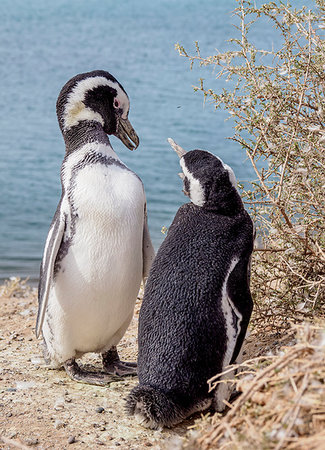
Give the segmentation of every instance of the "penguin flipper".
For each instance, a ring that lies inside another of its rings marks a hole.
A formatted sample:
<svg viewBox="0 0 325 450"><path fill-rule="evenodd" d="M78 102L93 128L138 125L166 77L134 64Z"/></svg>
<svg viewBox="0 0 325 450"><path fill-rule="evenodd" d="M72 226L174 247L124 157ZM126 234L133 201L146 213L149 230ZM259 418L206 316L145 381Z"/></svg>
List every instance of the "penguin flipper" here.
<svg viewBox="0 0 325 450"><path fill-rule="evenodd" d="M154 259L155 255L154 249L152 244L148 226L147 213L146 203L145 205L144 210L144 216L143 239L143 278L144 282L147 277L148 277L151 266Z"/></svg>
<svg viewBox="0 0 325 450"><path fill-rule="evenodd" d="M240 323L240 329L237 338L232 357L231 356L230 364L234 364L239 356L246 334L247 329L253 307L253 301L251 296L249 284L250 282L250 255L246 258L241 257L228 278L227 291L233 309L235 314L236 315L240 314L241 318Z"/></svg>
<svg viewBox="0 0 325 450"><path fill-rule="evenodd" d="M62 242L66 223L64 214L56 214L55 216L48 234L43 257L41 269L41 274L39 286L39 306L35 333L37 338L39 338L42 327L48 302L49 293L53 277L55 261Z"/></svg>

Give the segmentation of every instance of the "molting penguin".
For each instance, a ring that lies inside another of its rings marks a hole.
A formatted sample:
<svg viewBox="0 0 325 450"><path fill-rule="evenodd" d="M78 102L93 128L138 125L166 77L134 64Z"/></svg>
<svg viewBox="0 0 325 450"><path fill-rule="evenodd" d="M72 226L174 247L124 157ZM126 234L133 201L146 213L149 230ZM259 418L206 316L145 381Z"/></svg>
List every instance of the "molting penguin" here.
<svg viewBox="0 0 325 450"><path fill-rule="evenodd" d="M116 346L124 334L132 318L134 306L142 278L147 277L154 255L147 224L145 195L143 185L138 176L124 165L111 147L107 134L115 134L131 151L139 145L139 139L128 119L129 99L121 84L110 74L104 71L95 71L74 76L62 89L57 100L57 117L67 147L61 170L62 195L47 237L40 273L39 294L39 307L36 328L37 337L42 333L45 344L46 357L55 366L63 365L67 373L75 380L93 384L105 384L113 379L108 373L120 375L136 373L136 364L124 363L119 359ZM107 373L95 373L83 371L74 360L89 352L102 353L104 369Z"/></svg>
<svg viewBox="0 0 325 450"><path fill-rule="evenodd" d="M180 207L156 256L149 274L139 318L139 346L138 367L139 385L132 390L127 399L127 411L143 425L155 429L164 426L171 427L197 411L203 410L211 406L219 412L225 408L223 401L229 395L221 385L214 392L209 394L207 380L224 370L226 366L236 362L243 343L253 306L249 285L250 260L253 247L253 223L246 211L236 187L236 181L233 171L217 157L205 151L197 150L186 152L171 140L168 140L179 155L185 194L189 196L191 202Z"/></svg>

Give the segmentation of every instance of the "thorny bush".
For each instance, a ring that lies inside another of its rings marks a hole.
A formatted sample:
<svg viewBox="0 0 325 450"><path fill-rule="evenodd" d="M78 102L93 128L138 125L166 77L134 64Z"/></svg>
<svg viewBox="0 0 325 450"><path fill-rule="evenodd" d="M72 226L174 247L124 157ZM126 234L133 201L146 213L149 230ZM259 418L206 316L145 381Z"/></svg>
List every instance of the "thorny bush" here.
<svg viewBox="0 0 325 450"><path fill-rule="evenodd" d="M251 182L249 189L243 189L244 200L256 223L258 240L258 247L254 253L252 268L252 290L256 305L254 322L256 326L267 323L283 327L285 322L319 314L324 306L325 288L325 224L324 220L325 162L324 94L325 82L325 11L324 0L316 0L313 10L302 9L298 10L279 2L270 2L257 8L251 0L237 0L238 6L234 13L241 38L229 40L230 51L203 58L197 42L195 52L191 56L180 44L175 45L179 53L189 59L191 66L196 63L202 66L213 66L217 79L230 81L232 87L218 92L205 86L203 78L194 90L203 92L205 99L212 100L216 108L224 108L234 121L234 135L230 138L240 144L254 168L256 179ZM258 20L267 26L274 27L279 48L265 50L258 48L250 42L250 33Z"/></svg>

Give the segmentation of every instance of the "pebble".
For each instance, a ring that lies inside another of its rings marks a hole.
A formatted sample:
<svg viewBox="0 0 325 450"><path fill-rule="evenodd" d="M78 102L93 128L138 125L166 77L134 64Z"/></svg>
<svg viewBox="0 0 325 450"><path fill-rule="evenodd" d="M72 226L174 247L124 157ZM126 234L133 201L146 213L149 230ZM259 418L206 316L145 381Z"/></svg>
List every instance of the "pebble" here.
<svg viewBox="0 0 325 450"><path fill-rule="evenodd" d="M26 442L25 440L27 446L36 446L39 442L40 441L36 438L28 438L27 440L26 438Z"/></svg>
<svg viewBox="0 0 325 450"><path fill-rule="evenodd" d="M102 413L106 410L102 407L97 407L96 410L97 413Z"/></svg>
<svg viewBox="0 0 325 450"><path fill-rule="evenodd" d="M32 388L36 386L36 383L32 381L17 381L16 384L16 388L20 390L20 389L25 390L23 389L28 389Z"/></svg>
<svg viewBox="0 0 325 450"><path fill-rule="evenodd" d="M55 402L53 407L55 410L59 410L64 409L65 403L65 399L62 397L58 397Z"/></svg>
<svg viewBox="0 0 325 450"><path fill-rule="evenodd" d="M64 422L61 422L63 421L57 419L56 421L55 419L54 427L55 429L59 429L64 427Z"/></svg>
<svg viewBox="0 0 325 450"><path fill-rule="evenodd" d="M39 365L43 363L41 362L43 362L41 358L37 356L38 357L32 357L30 358L30 362L34 365Z"/></svg>
<svg viewBox="0 0 325 450"><path fill-rule="evenodd" d="M72 444L76 442L76 440L75 436L70 436L68 440L68 444Z"/></svg>

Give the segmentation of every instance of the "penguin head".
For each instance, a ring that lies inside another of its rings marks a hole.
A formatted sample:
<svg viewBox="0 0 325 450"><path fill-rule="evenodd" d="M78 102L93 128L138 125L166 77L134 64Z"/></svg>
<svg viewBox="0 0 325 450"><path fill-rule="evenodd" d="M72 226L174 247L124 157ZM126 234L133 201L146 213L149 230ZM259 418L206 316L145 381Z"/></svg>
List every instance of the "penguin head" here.
<svg viewBox="0 0 325 450"><path fill-rule="evenodd" d="M221 213L231 215L237 213L238 209L242 209L243 205L237 189L237 184L235 175L232 169L218 157L209 152L202 150L198 150L186 151L169 139L170 143L180 158L180 165L183 173L179 174L183 181L183 192L190 198L191 202L197 206L217 210Z"/></svg>
<svg viewBox="0 0 325 450"><path fill-rule="evenodd" d="M57 102L57 114L60 127L63 134L64 135L74 130L77 131L79 125L85 121L100 124L106 134L117 136L131 151L139 145L139 139L136 133L128 119L130 105L128 96L121 84L109 73L105 71L98 70L91 72L80 74L69 80L63 87L59 95Z"/></svg>

